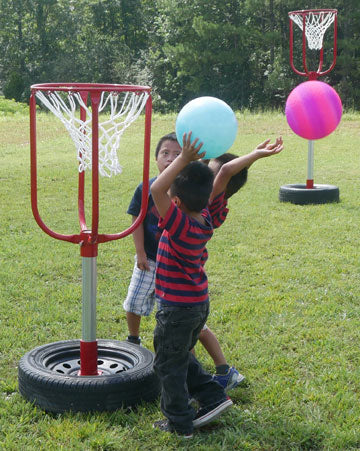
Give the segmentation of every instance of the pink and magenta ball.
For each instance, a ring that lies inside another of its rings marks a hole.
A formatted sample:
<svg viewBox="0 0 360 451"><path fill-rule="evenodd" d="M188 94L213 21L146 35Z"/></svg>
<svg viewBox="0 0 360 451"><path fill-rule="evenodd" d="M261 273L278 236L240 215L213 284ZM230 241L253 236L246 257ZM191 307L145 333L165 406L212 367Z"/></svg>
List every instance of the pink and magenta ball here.
<svg viewBox="0 0 360 451"><path fill-rule="evenodd" d="M290 127L294 132L301 137L310 140L314 140L324 138L333 132L339 124L342 114L342 103L340 98L336 91L329 85L317 80L302 83L292 90L287 99L285 110L287 121Z"/></svg>

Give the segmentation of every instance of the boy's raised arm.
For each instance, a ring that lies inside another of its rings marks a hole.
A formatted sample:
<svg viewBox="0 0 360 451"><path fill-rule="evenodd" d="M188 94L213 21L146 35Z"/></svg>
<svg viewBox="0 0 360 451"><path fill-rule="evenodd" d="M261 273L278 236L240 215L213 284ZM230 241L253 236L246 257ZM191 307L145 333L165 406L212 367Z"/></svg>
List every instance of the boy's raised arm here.
<svg viewBox="0 0 360 451"><path fill-rule="evenodd" d="M253 151L246 155L233 159L227 163L223 164L215 178L211 196L211 200L224 191L232 176L238 173L245 168L249 168L256 160L273 155L278 154L283 148L283 143L282 136L276 139L275 143L271 144L269 139L258 145Z"/></svg>
<svg viewBox="0 0 360 451"><path fill-rule="evenodd" d="M191 161L195 161L203 157L206 153L198 153L202 146L202 143L198 144L198 139L195 139L191 144L191 131L188 135L184 134L183 139L183 146L181 154L158 176L151 186L151 193L156 207L161 217L164 218L171 204L171 199L168 193L171 185L177 176Z"/></svg>

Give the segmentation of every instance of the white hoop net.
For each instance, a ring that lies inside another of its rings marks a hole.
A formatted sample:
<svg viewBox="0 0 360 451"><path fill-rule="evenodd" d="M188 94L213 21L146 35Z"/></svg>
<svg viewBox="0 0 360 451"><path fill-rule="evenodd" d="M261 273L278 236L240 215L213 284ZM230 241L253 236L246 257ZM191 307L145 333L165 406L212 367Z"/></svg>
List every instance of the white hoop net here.
<svg viewBox="0 0 360 451"><path fill-rule="evenodd" d="M99 145L98 150L100 175L109 177L123 172L118 160L117 152L119 148L121 136L126 128L137 119L144 107L149 96L148 92L103 92L101 95L99 106L99 115L107 106L111 111L104 113L104 120L100 121L99 116ZM60 119L68 131L76 147L79 164L79 172L92 168L92 111L84 102L79 92L72 92L64 93L60 91L37 91L36 96L50 111ZM79 106L86 110L86 121L79 120Z"/></svg>
<svg viewBox="0 0 360 451"><path fill-rule="evenodd" d="M305 33L309 49L315 50L319 50L322 48L324 35L329 26L333 23L336 15L336 11L325 11L317 12L309 11L305 13L295 12L289 14L290 19L299 26L300 29L303 30L303 16L305 16Z"/></svg>

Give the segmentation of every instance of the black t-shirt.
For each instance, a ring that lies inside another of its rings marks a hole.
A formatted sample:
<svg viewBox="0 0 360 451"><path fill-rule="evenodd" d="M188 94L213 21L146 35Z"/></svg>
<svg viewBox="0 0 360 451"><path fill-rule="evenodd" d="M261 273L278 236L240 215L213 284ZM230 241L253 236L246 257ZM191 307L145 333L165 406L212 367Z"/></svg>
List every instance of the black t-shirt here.
<svg viewBox="0 0 360 451"><path fill-rule="evenodd" d="M159 240L162 232L158 225L159 219L159 215L152 198L150 191L151 184L155 181L156 177L149 180L148 206L146 215L143 223L144 231L144 246L147 257L156 262L156 257ZM143 185L141 182L136 189L133 197L128 208L127 213L133 216L138 216L140 212L142 195L142 189Z"/></svg>

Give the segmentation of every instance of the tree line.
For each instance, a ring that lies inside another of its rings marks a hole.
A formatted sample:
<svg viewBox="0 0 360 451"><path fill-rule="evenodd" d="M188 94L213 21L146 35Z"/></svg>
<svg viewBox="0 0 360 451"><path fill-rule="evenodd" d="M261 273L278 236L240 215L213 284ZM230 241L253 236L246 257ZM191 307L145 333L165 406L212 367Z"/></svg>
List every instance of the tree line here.
<svg viewBox="0 0 360 451"><path fill-rule="evenodd" d="M360 4L358 0L319 0L315 2L292 0L0 0L1 7L0 22L0 90L5 97L27 102L31 84L49 82L77 82L139 84L149 85L153 88L154 110L161 112L176 111L192 98L204 95L211 95L223 99L236 109L257 109L282 108L291 89L306 79L293 73L289 64L289 11L314 8L336 8L338 12L338 39L337 62L333 71L321 79L330 84L338 91L346 108L359 110L360 100ZM333 31L332 25L324 35L324 69L332 63ZM301 30L294 24L294 62L302 71L301 46ZM308 51L308 64L316 70L319 56L318 51Z"/></svg>

